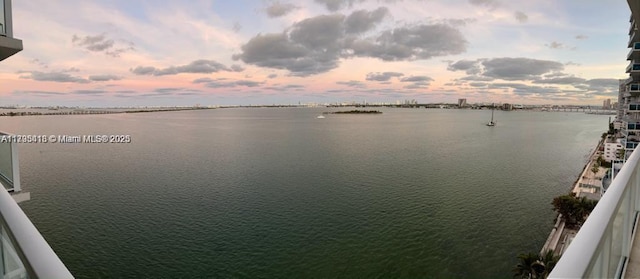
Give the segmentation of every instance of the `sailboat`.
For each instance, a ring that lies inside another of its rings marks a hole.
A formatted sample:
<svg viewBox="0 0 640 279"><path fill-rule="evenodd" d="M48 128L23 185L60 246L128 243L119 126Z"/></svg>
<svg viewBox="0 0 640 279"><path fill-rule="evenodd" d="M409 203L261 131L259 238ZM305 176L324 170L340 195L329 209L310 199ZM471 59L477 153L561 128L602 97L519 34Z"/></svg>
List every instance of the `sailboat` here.
<svg viewBox="0 0 640 279"><path fill-rule="evenodd" d="M492 103L492 107L491 120L485 125L490 126L495 126L496 124L496 122L494 120L494 111L495 107Z"/></svg>

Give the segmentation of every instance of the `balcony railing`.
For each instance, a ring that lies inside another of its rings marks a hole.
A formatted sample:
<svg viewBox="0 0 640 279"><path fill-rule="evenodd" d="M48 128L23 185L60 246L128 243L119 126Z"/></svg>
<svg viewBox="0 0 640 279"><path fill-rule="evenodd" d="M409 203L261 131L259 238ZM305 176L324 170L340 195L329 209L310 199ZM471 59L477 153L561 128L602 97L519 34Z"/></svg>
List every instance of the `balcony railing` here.
<svg viewBox="0 0 640 279"><path fill-rule="evenodd" d="M10 134L0 132L0 177L0 183L6 190L0 189L0 277L5 278L73 278L72 275L19 206L8 191L20 192L19 181L17 144L8 142L7 138Z"/></svg>
<svg viewBox="0 0 640 279"><path fill-rule="evenodd" d="M640 204L639 200L640 190L640 152L633 152L613 181L569 246L548 278L621 278L630 255L632 240L636 226Z"/></svg>
<svg viewBox="0 0 640 279"><path fill-rule="evenodd" d="M19 163L18 158L17 144L12 142L10 134L0 131L0 181L4 186L6 190L11 191L19 192L21 190L20 185Z"/></svg>
<svg viewBox="0 0 640 279"><path fill-rule="evenodd" d="M634 60L638 58L640 51L640 42L635 42L634 44L633 42L633 47L630 49L627 55L627 60Z"/></svg>
<svg viewBox="0 0 640 279"><path fill-rule="evenodd" d="M626 69L626 73L639 72L640 72L640 63L633 63L633 62L629 64Z"/></svg>

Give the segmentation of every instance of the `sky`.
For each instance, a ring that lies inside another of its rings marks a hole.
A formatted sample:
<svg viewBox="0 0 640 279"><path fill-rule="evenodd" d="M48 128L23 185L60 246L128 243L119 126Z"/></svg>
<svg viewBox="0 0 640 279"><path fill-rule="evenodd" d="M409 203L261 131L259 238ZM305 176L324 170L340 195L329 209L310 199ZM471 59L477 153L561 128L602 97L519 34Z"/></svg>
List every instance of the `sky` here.
<svg viewBox="0 0 640 279"><path fill-rule="evenodd" d="M23 41L24 50L0 63L0 105L55 106L146 106L237 105L357 102L388 103L414 99L420 103L456 103L458 98L466 98L468 103L563 104L601 105L604 99L617 100L618 80L629 76L625 74L630 10L625 0L547 0L525 1L488 0L214 0L203 1L133 0L87 1L13 0L13 36Z"/></svg>

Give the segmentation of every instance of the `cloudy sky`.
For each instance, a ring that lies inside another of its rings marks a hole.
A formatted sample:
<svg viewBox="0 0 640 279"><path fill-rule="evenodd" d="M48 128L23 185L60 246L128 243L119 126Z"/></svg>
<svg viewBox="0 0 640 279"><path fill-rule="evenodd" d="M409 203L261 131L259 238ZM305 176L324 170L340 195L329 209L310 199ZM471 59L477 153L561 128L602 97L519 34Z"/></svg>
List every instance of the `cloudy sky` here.
<svg viewBox="0 0 640 279"><path fill-rule="evenodd" d="M145 105L211 105L365 101L370 102L394 102L412 98L421 102L455 102L459 98L467 98L468 102L505 102L527 104L600 104L607 98L617 99L617 79L625 78L629 18L630 12L625 0L546 0L524 1L486 0L223 0L155 1L132 0L90 1L13 0L14 36L24 41L24 51L0 63L0 105L134 106Z"/></svg>

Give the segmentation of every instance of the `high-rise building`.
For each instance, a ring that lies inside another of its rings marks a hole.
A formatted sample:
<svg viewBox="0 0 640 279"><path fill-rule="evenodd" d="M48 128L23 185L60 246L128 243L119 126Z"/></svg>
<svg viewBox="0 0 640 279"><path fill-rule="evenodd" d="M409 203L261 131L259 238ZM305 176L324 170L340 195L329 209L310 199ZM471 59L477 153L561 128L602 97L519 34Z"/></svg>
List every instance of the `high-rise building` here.
<svg viewBox="0 0 640 279"><path fill-rule="evenodd" d="M637 31L635 22L632 15L630 18L630 26L628 32L629 36L628 47L631 48L627 56L627 58L630 62L626 69L626 73L629 73L629 78L621 81L620 85L618 114L620 123L622 121L621 130L623 138L622 142L626 152L626 157L630 156L631 152L640 144L640 36L636 35Z"/></svg>
<svg viewBox="0 0 640 279"><path fill-rule="evenodd" d="M12 15L11 10L11 1L7 0L0 0L0 61L1 61L17 53L23 49L22 41L13 37Z"/></svg>
<svg viewBox="0 0 640 279"><path fill-rule="evenodd" d="M458 106L459 108L466 107L467 103L467 102L466 98L460 98L462 99L458 99Z"/></svg>
<svg viewBox="0 0 640 279"><path fill-rule="evenodd" d="M607 99L603 101L603 107L601 107L605 110L607 110L611 109L611 99Z"/></svg>

